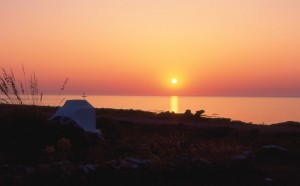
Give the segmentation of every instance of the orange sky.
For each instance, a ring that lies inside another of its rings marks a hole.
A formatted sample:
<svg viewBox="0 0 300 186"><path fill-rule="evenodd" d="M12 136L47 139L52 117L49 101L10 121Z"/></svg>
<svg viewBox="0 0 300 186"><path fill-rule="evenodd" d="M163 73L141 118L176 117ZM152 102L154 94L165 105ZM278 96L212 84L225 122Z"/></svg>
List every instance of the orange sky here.
<svg viewBox="0 0 300 186"><path fill-rule="evenodd" d="M58 1L48 0L9 0L0 2L0 66L20 71L22 62L28 72L36 71L40 84L40 88L47 94L57 93L66 77L71 78L64 93L73 94L80 94L84 91L88 94L125 95L208 95L231 96L300 96L300 1L292 0L253 0L249 1L229 0L113 0L106 1L92 0L85 1L79 0L62 0ZM175 87L169 83L172 77L178 77L178 83Z"/></svg>

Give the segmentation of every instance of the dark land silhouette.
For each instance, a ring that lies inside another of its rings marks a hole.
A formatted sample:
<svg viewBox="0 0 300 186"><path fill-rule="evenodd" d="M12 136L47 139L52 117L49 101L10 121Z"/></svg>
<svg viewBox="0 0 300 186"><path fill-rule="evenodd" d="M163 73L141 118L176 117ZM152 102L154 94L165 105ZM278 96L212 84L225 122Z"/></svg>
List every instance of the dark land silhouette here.
<svg viewBox="0 0 300 186"><path fill-rule="evenodd" d="M72 125L62 125L57 122L48 120L55 112L58 107L12 105L0 104L0 185L111 185L218 185L300 185L300 124L296 122L288 122L270 125L258 125L236 121L226 118L205 118L202 110L194 114L188 111L181 114L166 112L159 114L137 110L97 109L97 128L103 133L101 138Z"/></svg>

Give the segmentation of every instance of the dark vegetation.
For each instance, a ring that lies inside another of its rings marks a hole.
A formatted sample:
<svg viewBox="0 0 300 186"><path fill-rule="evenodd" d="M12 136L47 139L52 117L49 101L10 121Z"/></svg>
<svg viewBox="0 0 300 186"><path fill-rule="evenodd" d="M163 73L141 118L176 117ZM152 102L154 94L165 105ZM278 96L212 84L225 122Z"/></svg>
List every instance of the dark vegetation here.
<svg viewBox="0 0 300 186"><path fill-rule="evenodd" d="M102 133L102 138L98 138L93 134L71 126L63 126L54 121L48 120L58 107L49 107L0 104L0 185L115 185L236 185L300 185L300 123L290 122L268 126L255 125L219 118L214 119L198 117L202 112L194 115L188 112L184 114L165 113L157 114L148 112L129 110L97 109L97 127ZM140 118L136 121L128 120L124 116Z"/></svg>

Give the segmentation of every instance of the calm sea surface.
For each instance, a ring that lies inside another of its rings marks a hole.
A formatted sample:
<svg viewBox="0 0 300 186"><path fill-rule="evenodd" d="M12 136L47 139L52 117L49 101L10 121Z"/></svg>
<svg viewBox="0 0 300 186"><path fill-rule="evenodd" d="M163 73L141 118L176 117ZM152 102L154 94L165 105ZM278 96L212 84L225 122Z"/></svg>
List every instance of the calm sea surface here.
<svg viewBox="0 0 300 186"><path fill-rule="evenodd" d="M268 124L289 121L300 121L300 97L244 97L181 97L173 96L169 97L151 96L89 96L86 98L94 107L101 108L135 109L155 112L172 111L179 113L185 112L185 110L189 109L194 113L195 111L203 109L206 115L212 117L223 117L230 118L234 120L240 120L246 122L251 122L259 124ZM43 105L63 105L63 102L59 103L61 99L82 99L82 96L61 95L58 100L58 96L44 96L43 101Z"/></svg>

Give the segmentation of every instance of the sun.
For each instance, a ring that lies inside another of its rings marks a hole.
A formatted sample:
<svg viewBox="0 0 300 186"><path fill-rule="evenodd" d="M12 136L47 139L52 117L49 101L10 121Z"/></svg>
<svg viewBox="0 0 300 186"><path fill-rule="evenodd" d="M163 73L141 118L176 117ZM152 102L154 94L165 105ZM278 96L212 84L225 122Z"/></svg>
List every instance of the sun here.
<svg viewBox="0 0 300 186"><path fill-rule="evenodd" d="M178 80L176 78L172 78L171 81L172 84L175 85L177 84Z"/></svg>

